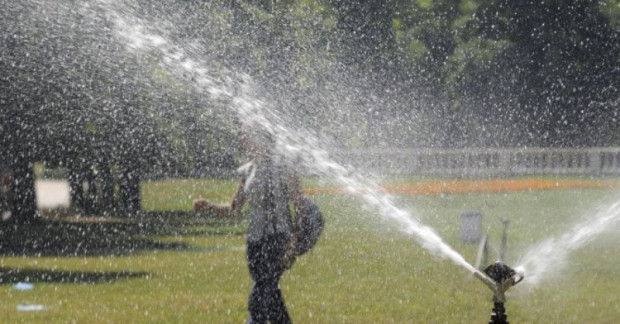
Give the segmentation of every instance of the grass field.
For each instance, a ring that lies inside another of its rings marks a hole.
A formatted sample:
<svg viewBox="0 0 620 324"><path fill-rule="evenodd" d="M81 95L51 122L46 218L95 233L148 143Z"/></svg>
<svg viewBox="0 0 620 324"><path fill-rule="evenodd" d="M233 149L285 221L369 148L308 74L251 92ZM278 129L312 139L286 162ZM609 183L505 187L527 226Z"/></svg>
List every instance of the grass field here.
<svg viewBox="0 0 620 324"><path fill-rule="evenodd" d="M244 249L245 220L224 221L198 217L189 212L193 198L204 197L223 203L233 191L236 184L227 181L201 180L145 183L142 189L146 214L139 222L86 224L82 222L33 228L23 235L23 241L10 247L4 242L0 268L2 298L0 304L0 323L243 323L247 316L246 305L251 283L246 269ZM488 323L492 306L490 291L459 266L430 254L388 221L376 217L355 198L344 194L317 191L313 198L323 210L327 223L323 236L314 250L300 258L291 270L284 275L281 284L290 313L295 323ZM499 246L502 218L510 219L507 263L512 264L532 245L549 236L561 234L576 221L591 215L593 209L620 199L617 186L583 188L430 194L399 194L396 199L399 206L415 214L473 264L478 246L461 243L459 239L459 214L464 211L480 211L483 215L483 227L495 247ZM607 233L569 256L569 268L556 273L554 278L534 287L524 282L508 292L507 313L511 323L615 323L620 316L620 279L619 226L617 222ZM28 281L34 284L33 290L21 291L14 289L14 283ZM18 305L43 305L44 311L18 311ZM23 248L35 244L48 249ZM26 256L15 253L21 247ZM305 187L317 185L310 180Z"/></svg>

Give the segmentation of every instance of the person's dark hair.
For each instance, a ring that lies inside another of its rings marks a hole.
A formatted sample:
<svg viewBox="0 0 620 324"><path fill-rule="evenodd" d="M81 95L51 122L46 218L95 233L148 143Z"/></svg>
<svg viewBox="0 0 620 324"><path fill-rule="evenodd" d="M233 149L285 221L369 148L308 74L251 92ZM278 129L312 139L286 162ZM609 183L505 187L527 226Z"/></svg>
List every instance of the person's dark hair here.
<svg viewBox="0 0 620 324"><path fill-rule="evenodd" d="M263 126L257 123L243 123L239 132L239 138L241 146L247 145L251 146L255 150L260 150L256 153L264 153L268 152L272 150L275 144L274 136Z"/></svg>

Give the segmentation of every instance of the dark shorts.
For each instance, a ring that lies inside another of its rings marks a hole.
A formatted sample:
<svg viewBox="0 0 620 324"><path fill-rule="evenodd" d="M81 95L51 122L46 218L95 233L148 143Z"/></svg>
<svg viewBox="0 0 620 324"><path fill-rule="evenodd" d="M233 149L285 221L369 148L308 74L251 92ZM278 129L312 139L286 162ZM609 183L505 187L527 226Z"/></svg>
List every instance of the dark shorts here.
<svg viewBox="0 0 620 324"><path fill-rule="evenodd" d="M247 256L249 271L252 277L253 281L257 282L277 280L278 281L284 270L281 264L281 260L285 252L285 250L288 240L288 236L285 234L276 234L267 236L260 240L247 242Z"/></svg>
<svg viewBox="0 0 620 324"><path fill-rule="evenodd" d="M279 287L279 280L285 269L281 264L281 260L285 251L288 238L285 234L269 235L258 241L247 241L247 255L249 271L254 282L249 298L248 305L252 323L265 323L269 321L272 323L290 323L291 321L285 305L283 297Z"/></svg>

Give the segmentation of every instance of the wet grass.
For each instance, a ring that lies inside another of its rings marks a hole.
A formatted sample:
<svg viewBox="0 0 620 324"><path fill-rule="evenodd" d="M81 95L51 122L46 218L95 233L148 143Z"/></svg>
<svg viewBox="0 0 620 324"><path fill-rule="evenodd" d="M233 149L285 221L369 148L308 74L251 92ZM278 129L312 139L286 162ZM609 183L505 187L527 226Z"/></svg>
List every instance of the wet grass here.
<svg viewBox="0 0 620 324"><path fill-rule="evenodd" d="M156 180L143 183L141 187L141 191L143 196L143 210L152 211L192 211L193 205L193 200L197 198L205 198L217 203L224 203L230 201L237 187L237 181L214 179L180 179L178 180Z"/></svg>
<svg viewBox="0 0 620 324"><path fill-rule="evenodd" d="M146 213L137 218L122 218L117 221L91 222L71 218L25 228L2 228L0 268L0 322L13 323L243 323L247 316L246 305L251 283L246 269L244 249L245 220L220 220L198 217L191 213L191 197L205 196L224 201L236 184L227 181L197 182L144 184ZM355 199L346 195L318 195L313 197L323 210L327 221L325 232L315 249L300 258L284 276L281 285L291 314L296 323L487 323L492 306L490 290L477 281L469 278L465 270L433 255L402 234L389 221L378 219ZM422 222L431 226L452 246L473 263L477 246L459 242L460 212L474 210L483 213L483 230L489 234L491 244L497 248L501 235L501 219L510 218L507 263L515 262L528 247L546 237L561 233L598 206L619 199L618 189L593 189L543 190L502 193L476 193L427 196L397 196L397 204L418 216ZM570 268L537 287L516 287L508 293L507 312L512 323L613 323L620 314L620 298L614 293L620 290L620 256L617 252L619 231L613 230L570 256ZM14 284L23 281L34 283L33 290L22 291L14 289ZM17 311L18 305L44 305L42 311ZM177 209L185 212L164 212Z"/></svg>

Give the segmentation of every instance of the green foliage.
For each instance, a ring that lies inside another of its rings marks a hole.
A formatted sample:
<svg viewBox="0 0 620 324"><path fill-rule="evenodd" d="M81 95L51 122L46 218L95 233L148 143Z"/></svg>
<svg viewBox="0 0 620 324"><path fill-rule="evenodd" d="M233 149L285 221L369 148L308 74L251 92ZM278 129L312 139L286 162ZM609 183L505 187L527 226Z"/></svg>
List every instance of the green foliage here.
<svg viewBox="0 0 620 324"><path fill-rule="evenodd" d="M617 0L604 0L599 2L600 8L601 13L609 19L609 23L617 30L620 29L620 7L618 4Z"/></svg>
<svg viewBox="0 0 620 324"><path fill-rule="evenodd" d="M181 44L215 76L226 75L230 66L239 74L248 73L262 89L258 90L292 120L333 138L347 138L343 146L406 146L616 145L619 139L616 129L618 109L618 73L620 11L616 1L543 1L528 3L500 0L401 0L356 2L331 0L277 1L260 0L183 2L171 0L160 6L145 6L140 0L127 5L146 21L175 27L166 29L166 37ZM103 155L117 164L133 158L132 163L185 174L210 167L222 156L231 161L237 153L234 146L235 121L227 100L212 100L188 80L183 80L162 64L160 55L130 54L106 26L111 22L99 14L82 20L73 0L54 6L36 1L5 5L0 11L2 38L7 45L0 48L0 66L5 73L0 77L0 104L8 116L0 121L0 144L12 152L28 151L32 159L66 163ZM172 12L182 12L181 24ZM8 139L15 133L20 141ZM596 128L597 136L587 136Z"/></svg>
<svg viewBox="0 0 620 324"><path fill-rule="evenodd" d="M446 119L451 129L448 140L455 144L464 139L472 145L495 145L489 140L499 137L504 145L516 143L535 145L589 145L613 145L615 140L596 141L592 138L580 136L593 127L608 129L609 112L617 109L617 91L610 81L618 79L617 61L620 54L617 6L615 1L564 1L538 2L534 4L505 1L400 1L392 22L396 47L407 68L418 78L434 79L433 88L448 95L455 109L467 111L468 118L449 118L455 114L448 110ZM458 130L478 128L485 124L484 135ZM607 135L599 139L614 137L610 132L603 132Z"/></svg>
<svg viewBox="0 0 620 324"><path fill-rule="evenodd" d="M471 95L485 92L492 87L492 77L495 73L498 66L497 58L508 49L511 45L509 41L501 40L497 41L478 38L469 41L458 46L453 54L449 58L445 66L447 78L446 85L451 94L456 98L466 98Z"/></svg>

